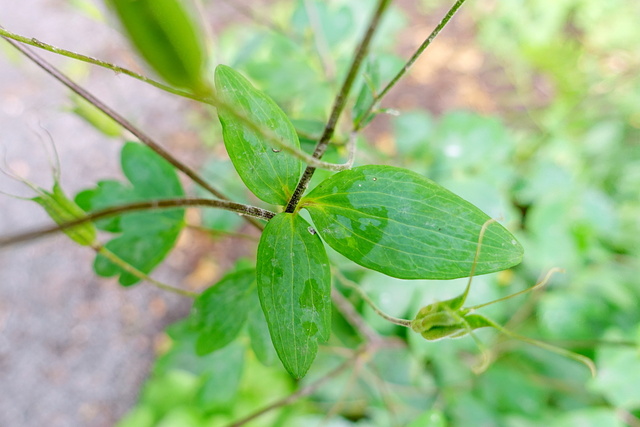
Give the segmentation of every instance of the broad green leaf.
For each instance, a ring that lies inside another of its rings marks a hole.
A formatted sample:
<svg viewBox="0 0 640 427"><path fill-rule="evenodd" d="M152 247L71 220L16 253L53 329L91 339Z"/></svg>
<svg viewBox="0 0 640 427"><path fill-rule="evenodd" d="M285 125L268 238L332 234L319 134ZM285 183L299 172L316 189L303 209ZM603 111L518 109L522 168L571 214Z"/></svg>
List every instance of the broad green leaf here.
<svg viewBox="0 0 640 427"><path fill-rule="evenodd" d="M202 36L185 9L183 2L176 0L107 0L108 4L112 6L133 44L151 67L167 81L174 85L191 89L195 91L201 91L205 89L204 65L205 61L205 51L202 42Z"/></svg>
<svg viewBox="0 0 640 427"><path fill-rule="evenodd" d="M224 143L235 168L245 184L258 198L271 204L286 205L302 172L303 163L279 148L271 144L249 127L245 121L237 119L233 114L220 108L218 114L223 130ZM254 88L248 80L228 66L220 65L215 70L215 84L218 95L239 113L258 126L271 131L283 142L298 150L300 145L295 129L285 114L271 98Z"/></svg>
<svg viewBox="0 0 640 427"><path fill-rule="evenodd" d="M333 249L362 266L402 279L450 279L469 276L477 247L480 228L490 218L476 207L432 181L416 173L396 167L371 165L359 167L336 174L322 183L303 199L301 206L307 208L321 236ZM485 234L475 274L485 274L506 269L520 263L524 251L513 236L499 224L491 224Z"/></svg>
<svg viewBox="0 0 640 427"><path fill-rule="evenodd" d="M36 188L39 195L31 199L43 207L47 213L57 224L61 224L75 220L86 216L85 211L76 203L68 198L64 193L58 182L56 182L53 187L53 191L49 192L43 189ZM85 246L92 245L95 241L97 233L93 223L85 223L69 229L64 230L64 233L73 240L81 245Z"/></svg>
<svg viewBox="0 0 640 427"><path fill-rule="evenodd" d="M258 292L274 346L281 361L289 373L297 379L304 376L316 356L318 343L328 340L330 331L330 275L329 262L323 244L313 228L299 214L281 213L270 220L264 230L258 247L257 262L257 276Z"/></svg>
<svg viewBox="0 0 640 427"><path fill-rule="evenodd" d="M192 326L198 331L199 335L196 345L197 354L204 355L224 347L236 338L242 328L253 305L252 296L255 292L255 269L248 269L235 272L227 275L217 283L205 291L195 300L190 318Z"/></svg>
<svg viewBox="0 0 640 427"><path fill-rule="evenodd" d="M116 181L104 181L98 184L97 188L83 191L76 196L76 202L86 210L93 211L137 201L178 197L183 196L184 192L173 167L149 148L138 143L126 143L122 150L121 157L122 170L130 182L130 186ZM102 229L122 234L105 244L106 248L142 272L148 273L164 259L174 245L180 232L184 225L184 209L178 208L158 211L145 211L126 214L99 223ZM120 275L120 283L125 286L137 283L140 279L121 269L99 254L95 259L94 268L97 274L106 277Z"/></svg>

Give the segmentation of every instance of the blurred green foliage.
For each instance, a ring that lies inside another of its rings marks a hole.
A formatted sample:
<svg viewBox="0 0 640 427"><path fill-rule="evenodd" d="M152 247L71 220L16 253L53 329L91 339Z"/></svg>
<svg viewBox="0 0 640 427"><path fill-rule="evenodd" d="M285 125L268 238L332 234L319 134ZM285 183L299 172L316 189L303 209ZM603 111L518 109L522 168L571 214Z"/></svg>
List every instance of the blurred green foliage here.
<svg viewBox="0 0 640 427"><path fill-rule="evenodd" d="M380 154L362 142L361 151L368 162L391 163L411 169L440 183L514 229L525 248L524 264L512 271L475 278L468 302L477 305L531 286L544 271L554 266L566 269L543 292L485 308L489 316L521 334L554 342L595 359L599 370L595 379L584 368L554 354L501 338L490 330L476 333L490 349L494 361L487 371L479 376L470 371L479 353L470 337L433 343L383 320L346 288L341 290L380 335L397 338L407 345L379 350L370 360L340 374L307 397L255 420L249 426L380 426L442 427L447 426L623 426L640 420L640 353L640 285L640 78L639 25L640 3L629 0L602 2L594 0L484 2L471 7L476 27L476 43L508 79L509 92L497 94L502 112L494 117L456 110L436 117L423 110L406 111L391 120L395 155ZM362 340L335 309L332 336L304 380L295 383L278 364L266 368L257 360L245 329L234 344L205 356L195 355L196 334L183 322L170 327L171 349L159 358L135 408L120 422L119 427L174 426L224 426L331 372ZM219 60L243 71L293 118L302 142L317 138L318 124L324 120L364 22L370 1L310 1L286 2L273 7L270 18L280 31L247 26L225 28L215 54ZM395 316L410 318L424 305L460 294L465 281L404 281L359 268L330 251L332 262L365 290L381 309ZM355 95L364 99L403 64L393 53L395 34L407 22L401 11L392 8L373 48L371 59ZM222 216L208 217L207 225L234 228L241 224ZM354 97L354 117L362 113ZM220 174L218 166L210 168L212 174Z"/></svg>

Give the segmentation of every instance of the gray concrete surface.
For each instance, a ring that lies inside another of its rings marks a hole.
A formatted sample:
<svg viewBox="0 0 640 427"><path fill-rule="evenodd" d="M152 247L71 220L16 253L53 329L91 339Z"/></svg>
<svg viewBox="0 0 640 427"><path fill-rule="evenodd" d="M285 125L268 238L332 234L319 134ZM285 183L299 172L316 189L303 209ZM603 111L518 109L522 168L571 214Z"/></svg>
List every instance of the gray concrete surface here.
<svg viewBox="0 0 640 427"><path fill-rule="evenodd" d="M0 251L0 427L112 426L133 404L155 354L154 347L164 326L187 312L190 302L145 285L123 290L114 280L99 279L91 271L93 252L74 244L64 236L54 236ZM39 139L43 137L42 127L51 134L60 155L63 187L70 195L100 179L119 176L118 157L120 144L101 135L75 116L65 111L70 105L67 90L37 67L16 55L6 43L0 39L0 145L6 153L7 163L17 172L45 188L52 185L52 174ZM133 63L123 40L116 31L81 14L66 1L38 0L0 0L0 24L9 30L73 50L129 66ZM197 166L198 154L190 150L194 145L181 113L186 102L123 76L93 67L82 81L84 86L150 133L192 165ZM51 223L40 207L33 203L0 195L0 236ZM187 273L190 262L178 251L173 260L157 272L156 277L177 285ZM0 175L0 191L26 196L32 195L28 188ZM78 72L73 61L42 53L65 71Z"/></svg>

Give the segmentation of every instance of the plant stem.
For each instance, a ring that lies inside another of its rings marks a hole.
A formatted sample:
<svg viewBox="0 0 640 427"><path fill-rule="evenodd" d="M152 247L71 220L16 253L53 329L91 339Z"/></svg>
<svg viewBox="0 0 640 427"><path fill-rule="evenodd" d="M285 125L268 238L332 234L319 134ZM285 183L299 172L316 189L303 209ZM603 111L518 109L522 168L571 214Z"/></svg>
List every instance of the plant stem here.
<svg viewBox="0 0 640 427"><path fill-rule="evenodd" d="M214 236L223 236L235 238L240 238L252 241L257 243L259 241L259 237L248 234L237 232L223 230L219 230L211 229L198 225L192 224L187 224L186 226L191 229Z"/></svg>
<svg viewBox="0 0 640 427"><path fill-rule="evenodd" d="M191 298L197 298L199 294L165 284L154 279L134 267L103 246L99 245L96 245L92 247L94 250L125 271L137 277L150 283L160 289Z"/></svg>
<svg viewBox="0 0 640 427"><path fill-rule="evenodd" d="M294 393L267 406L245 417L240 420L228 425L227 427L240 427L270 411L278 408L286 406L294 402L303 397L310 395L330 380L339 375L369 351L369 346L363 346L356 354L355 356L346 360L338 366L314 382L300 389Z"/></svg>
<svg viewBox="0 0 640 427"><path fill-rule="evenodd" d="M109 107L83 88L78 85L41 57L18 43L5 37L5 40L44 70L74 92L89 102L134 135L142 142L199 185L221 200L229 200L224 194L205 181L201 176L188 166L177 159L154 141L152 138L140 130L114 110ZM246 218L253 226L261 230L263 229L263 225L251 218Z"/></svg>
<svg viewBox="0 0 640 427"><path fill-rule="evenodd" d="M36 40L9 32L0 27L0 35L8 42L72 90L100 109L118 123L173 164L200 185L221 199L228 200L215 190L203 180L199 180L185 171L186 165L179 167L176 160L165 157L167 153L139 130L134 128L132 124L107 107L86 91L81 88L65 76L42 58L26 49L12 40L16 40L48 51L103 67L132 77L173 94L181 96L210 105L229 113L263 138L306 164L317 168L338 171L350 168L350 163L338 164L322 161L286 143L270 129L266 129L256 124L246 115L237 111L233 106L217 97L214 92L203 94L196 94L176 89L134 72L107 62L59 48ZM259 226L258 222L252 225ZM146 139L141 139L143 134Z"/></svg>
<svg viewBox="0 0 640 427"><path fill-rule="evenodd" d="M4 37L8 42L10 39L64 56L112 70L117 74L124 74L167 92L183 97L206 103L206 97L175 88L130 70L102 60L78 53L60 48L46 43L33 38L26 37L9 31L0 26L0 36Z"/></svg>
<svg viewBox="0 0 640 427"><path fill-rule="evenodd" d="M378 315L388 321L397 325L409 328L411 328L412 321L410 320L397 318L389 315L382 311L357 284L347 278L337 269L332 269L334 274L343 285L348 287L356 291L363 299L374 311Z"/></svg>
<svg viewBox="0 0 640 427"><path fill-rule="evenodd" d="M311 27L313 31L314 42L320 64L328 81L333 82L336 72L335 64L331 56L330 49L321 24L320 21L316 5L309 0L303 0L305 10Z"/></svg>
<svg viewBox="0 0 640 427"><path fill-rule="evenodd" d="M67 229L89 222L130 212L158 209L162 209L193 206L204 207L212 207L232 211L244 216L251 216L257 218L270 220L276 213L261 208L223 200L219 200L199 198L179 198L177 199L169 199L138 202L109 208L97 211L72 221L45 228L2 238L0 241L0 248L13 244L26 241Z"/></svg>
<svg viewBox="0 0 640 427"><path fill-rule="evenodd" d="M366 110L366 111L355 124L353 130L356 131L360 130L363 126L363 121L369 116L376 105L404 75L443 29L466 0L457 0L438 25L434 29L428 37L419 47L404 66L382 90L379 94L376 95Z"/></svg>
<svg viewBox="0 0 640 427"><path fill-rule="evenodd" d="M287 38L295 38L284 28L283 28L275 22L270 20L266 17L258 14L248 7L242 4L236 0L224 0L222 1L231 7L239 13L243 15L257 24L263 26L277 34L278 34Z"/></svg>
<svg viewBox="0 0 640 427"><path fill-rule="evenodd" d="M313 157L319 159L323 156L334 133L337 122L346 104L350 92L358 72L367 53L372 37L379 24L384 12L390 4L390 0L379 0L375 11L363 38L357 48L352 62L343 84L335 99L330 115L329 119L314 151ZM316 169L313 165L308 165L303 174L286 208L286 212L293 213L296 207L308 185Z"/></svg>
<svg viewBox="0 0 640 427"><path fill-rule="evenodd" d="M382 339L367 323L355 309L349 300L339 291L334 286L331 291L331 297L337 309L354 328L354 329L358 331L363 338L370 342L378 341Z"/></svg>

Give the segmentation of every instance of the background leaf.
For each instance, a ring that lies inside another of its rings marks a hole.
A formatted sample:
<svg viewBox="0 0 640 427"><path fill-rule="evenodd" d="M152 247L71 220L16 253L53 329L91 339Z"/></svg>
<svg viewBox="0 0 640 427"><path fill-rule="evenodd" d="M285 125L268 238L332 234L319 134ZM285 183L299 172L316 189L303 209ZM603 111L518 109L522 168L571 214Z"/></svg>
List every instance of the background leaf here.
<svg viewBox="0 0 640 427"><path fill-rule="evenodd" d="M258 292L274 346L283 365L292 376L299 378L304 376L317 354L318 342L326 341L329 337L330 329L330 277L329 262L323 244L315 232L305 220L296 214L282 213L270 220L263 232L258 248L257 271Z"/></svg>
<svg viewBox="0 0 640 427"><path fill-rule="evenodd" d="M391 276L406 279L452 279L469 275L477 245L480 228L490 218L477 208L434 182L408 170L387 166L362 166L336 174L322 183L302 201L301 206L307 208L321 236L334 249L356 263ZM522 248L512 235L499 224L491 224L485 234L476 274L483 274L503 270L518 264L522 257Z"/></svg>
<svg viewBox="0 0 640 427"><path fill-rule="evenodd" d="M255 301L251 298L255 293L255 269L246 269L228 274L217 283L199 295L194 304L191 317L192 326L200 333L196 345L197 354L204 355L224 347L236 338L240 332Z"/></svg>
<svg viewBox="0 0 640 427"><path fill-rule="evenodd" d="M87 211L93 211L129 202L177 197L183 196L184 192L173 167L149 148L140 144L129 142L123 147L121 155L121 167L131 186L114 181L102 181L97 188L83 191L76 196L76 203ZM148 273L164 259L174 245L184 225L184 209L178 208L154 212L148 211L131 213L100 222L101 228L122 234L106 244L106 248L142 272ZM98 255L93 266L98 275L108 277L120 274L119 282L125 286L136 284L140 279L122 270L103 256Z"/></svg>
<svg viewBox="0 0 640 427"><path fill-rule="evenodd" d="M292 193L302 172L303 163L277 147L271 145L247 126L245 122L237 119L223 109L218 109L218 114L223 130L224 143L235 168L245 184L258 198L269 203L285 205ZM215 70L215 84L219 96L257 125L274 132L282 141L299 150L300 145L295 128L277 104L265 94L255 89L248 80L228 66L220 65Z"/></svg>
<svg viewBox="0 0 640 427"><path fill-rule="evenodd" d="M266 319L260 306L257 294L254 294L256 299L255 304L255 309L251 310L249 314L247 323L248 331L251 341L251 347L258 360L265 366L271 366L275 361L277 356L270 335Z"/></svg>
<svg viewBox="0 0 640 427"><path fill-rule="evenodd" d="M173 85L190 88L195 91L200 91L204 89L205 82L204 73L205 53L200 32L179 0L108 0L108 4L112 6L133 44L152 68L166 80Z"/></svg>

